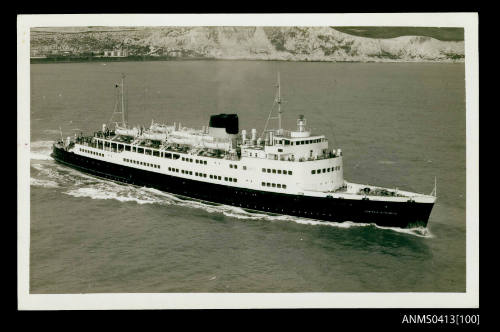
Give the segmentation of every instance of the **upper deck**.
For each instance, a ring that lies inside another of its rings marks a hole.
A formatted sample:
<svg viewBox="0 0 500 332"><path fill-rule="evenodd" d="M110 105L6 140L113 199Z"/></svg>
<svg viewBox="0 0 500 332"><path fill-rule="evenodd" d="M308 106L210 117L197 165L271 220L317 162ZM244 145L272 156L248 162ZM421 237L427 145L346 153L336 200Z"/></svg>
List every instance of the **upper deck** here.
<svg viewBox="0 0 500 332"><path fill-rule="evenodd" d="M138 127L130 129L117 126L113 132L104 126L102 131L94 132L94 136L83 136L75 137L75 142L89 144L97 148L114 152L129 151L162 157L164 153L170 152L194 155L220 159L239 160L243 158L250 158L294 162L307 162L337 158L341 156L341 150L328 150L328 141L324 135L312 135L300 127L296 132L280 130L268 131L265 139L257 138L255 129L252 129L252 137L247 137L245 129L239 134L229 135L215 131L211 131L205 126L200 130L173 125L169 126L152 123L149 129Z"/></svg>

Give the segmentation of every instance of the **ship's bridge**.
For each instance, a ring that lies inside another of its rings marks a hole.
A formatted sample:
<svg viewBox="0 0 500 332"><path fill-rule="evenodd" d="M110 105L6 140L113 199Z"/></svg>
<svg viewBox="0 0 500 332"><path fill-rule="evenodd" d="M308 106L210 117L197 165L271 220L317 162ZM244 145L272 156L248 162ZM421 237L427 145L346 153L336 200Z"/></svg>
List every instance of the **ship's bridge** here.
<svg viewBox="0 0 500 332"><path fill-rule="evenodd" d="M267 136L263 145L246 144L246 135L243 134L242 156L256 157L270 159L292 161L308 161L321 159L334 158L341 155L341 151L332 152L328 150L328 139L323 135L312 135L310 131L306 129L306 119L301 115L297 121L297 130L291 131L281 129L269 131ZM253 132L251 137L255 137Z"/></svg>

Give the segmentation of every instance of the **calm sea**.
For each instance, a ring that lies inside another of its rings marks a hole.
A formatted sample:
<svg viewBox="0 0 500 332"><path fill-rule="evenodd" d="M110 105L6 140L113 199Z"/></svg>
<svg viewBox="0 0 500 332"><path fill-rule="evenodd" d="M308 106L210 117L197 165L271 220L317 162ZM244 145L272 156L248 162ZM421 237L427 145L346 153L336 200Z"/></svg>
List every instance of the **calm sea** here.
<svg viewBox="0 0 500 332"><path fill-rule="evenodd" d="M170 62L143 62L52 64L31 65L31 198L30 287L31 293L174 292L465 292L465 179L465 85L463 64L296 63L292 62L229 61L174 61ZM326 134L332 146L344 152L344 175L348 181L430 193L437 176L438 200L432 212L427 229L385 229L370 225L326 223L291 217L249 213L235 207L211 205L181 199L155 190L105 181L56 164L50 157L52 141L60 137L59 126L65 137L82 132L91 134L111 119L115 103L115 85L123 73L127 74L129 123L147 126L152 122L181 122L183 126L200 128L208 124L209 116L216 113L239 113L240 129L262 130L273 102L277 70L281 75L285 127L294 128L297 116L303 113L314 132Z"/></svg>

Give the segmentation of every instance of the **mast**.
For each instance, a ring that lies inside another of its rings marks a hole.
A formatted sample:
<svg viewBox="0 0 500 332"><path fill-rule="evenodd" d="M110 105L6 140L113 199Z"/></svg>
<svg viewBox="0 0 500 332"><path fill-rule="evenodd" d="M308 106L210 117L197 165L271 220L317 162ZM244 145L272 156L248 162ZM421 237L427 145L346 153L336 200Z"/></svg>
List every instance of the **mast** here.
<svg viewBox="0 0 500 332"><path fill-rule="evenodd" d="M263 137L268 130L267 131L268 125L270 120L278 120L278 128L277 132L279 136L280 134L281 136L283 130L282 127L282 116L281 105L282 101L281 96L280 75L279 71L278 70L277 77L277 85L276 83L277 90L273 104L270 111L263 130L261 134L261 138ZM273 117L273 111L275 108L275 104L278 104L278 116ZM272 131L276 131L276 130L269 130Z"/></svg>
<svg viewBox="0 0 500 332"><path fill-rule="evenodd" d="M121 101L122 105L121 109L122 117L122 126L125 127L126 127L125 115L124 100L124 80L125 76L126 75L122 74L121 85Z"/></svg>
<svg viewBox="0 0 500 332"><path fill-rule="evenodd" d="M281 96L280 77L280 72L278 71L278 93L277 101L278 107L278 133L281 134L282 130L282 118L281 113L282 115L281 106Z"/></svg>

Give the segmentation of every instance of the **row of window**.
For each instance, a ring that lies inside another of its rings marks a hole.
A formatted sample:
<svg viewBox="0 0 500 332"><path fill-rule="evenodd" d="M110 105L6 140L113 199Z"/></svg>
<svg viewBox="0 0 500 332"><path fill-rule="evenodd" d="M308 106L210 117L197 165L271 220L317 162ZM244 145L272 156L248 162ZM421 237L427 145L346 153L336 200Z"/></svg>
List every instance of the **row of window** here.
<svg viewBox="0 0 500 332"><path fill-rule="evenodd" d="M104 157L104 154L97 152L85 149L79 148L79 151L86 153L87 153L99 156Z"/></svg>
<svg viewBox="0 0 500 332"><path fill-rule="evenodd" d="M193 175L193 172L191 171L184 170L180 170L176 168L170 167L168 167L168 170L174 172L181 172L182 174ZM235 178L228 177L224 177L224 181L235 182L237 182L237 179ZM223 177L210 174L209 177L210 179L221 180L223 179L221 178ZM206 178L207 176L207 174L203 173L195 172L195 176L203 177Z"/></svg>
<svg viewBox="0 0 500 332"><path fill-rule="evenodd" d="M182 157L181 159L182 161L191 162L195 161L198 164L202 164L207 165L207 161L205 160L199 160L197 159L193 160L192 158Z"/></svg>
<svg viewBox="0 0 500 332"><path fill-rule="evenodd" d="M295 141L295 145L309 144L318 143L322 141L321 137L317 139L307 140ZM290 145L294 145L294 141L284 140L276 140L276 143L279 144Z"/></svg>
<svg viewBox="0 0 500 332"><path fill-rule="evenodd" d="M274 169L270 169L262 168L262 172L267 173L265 172L270 173L277 174L292 175L292 171L283 170L277 169L279 170Z"/></svg>
<svg viewBox="0 0 500 332"><path fill-rule="evenodd" d="M262 182L261 185L264 186L276 188L279 188L286 189L286 185L284 184L279 184L264 182Z"/></svg>
<svg viewBox="0 0 500 332"><path fill-rule="evenodd" d="M142 154L150 155L158 157L162 157L170 159L178 159L182 157L178 154L176 153L165 152L154 149L147 149L140 147L133 146L132 148L128 145L117 144L118 151L124 151L122 150L134 152ZM188 162L195 162L201 164L207 165L207 160L201 160L184 157L180 160ZM111 143L105 141L104 147L110 147ZM101 142L98 143L98 149L102 149L103 147ZM112 143L114 145L117 143Z"/></svg>
<svg viewBox="0 0 500 332"><path fill-rule="evenodd" d="M189 175L193 175L193 172L191 171L184 170L180 170L176 168L170 167L168 167L168 171L175 172L181 172L183 174ZM203 177L207 177L207 174L196 172L195 171L195 176Z"/></svg>
<svg viewBox="0 0 500 332"><path fill-rule="evenodd" d="M336 167L326 168L314 170L311 171L311 174L317 174L340 170L340 166L334 166Z"/></svg>
<svg viewBox="0 0 500 332"><path fill-rule="evenodd" d="M151 167L155 168L160 169L160 165L138 161L125 158L123 158L123 161L130 163L131 163L144 166Z"/></svg>

